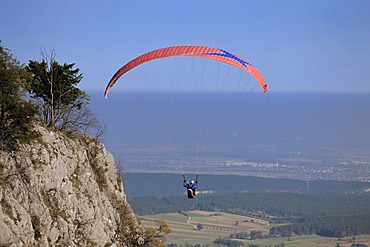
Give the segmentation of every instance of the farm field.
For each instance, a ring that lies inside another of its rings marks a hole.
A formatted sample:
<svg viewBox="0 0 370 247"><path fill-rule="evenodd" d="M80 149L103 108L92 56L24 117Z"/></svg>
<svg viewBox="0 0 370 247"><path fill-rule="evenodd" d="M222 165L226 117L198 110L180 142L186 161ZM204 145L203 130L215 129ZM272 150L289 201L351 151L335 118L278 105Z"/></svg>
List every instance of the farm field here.
<svg viewBox="0 0 370 247"><path fill-rule="evenodd" d="M182 244L186 242L194 244L199 243L204 245L207 243L212 243L214 239L218 238L219 236L226 237L235 232L241 232L255 230L261 231L265 234L268 234L269 224L267 221L259 220L244 216L218 212L210 212L195 210L182 213L184 214L178 213L163 214L140 217L145 227L156 227L156 219L163 219L169 226L172 232L166 238L167 245L171 243ZM197 226L200 222L204 228L198 231Z"/></svg>
<svg viewBox="0 0 370 247"><path fill-rule="evenodd" d="M300 236L288 238L270 238L255 240L256 241L249 240L243 241L248 247L248 244L252 244L260 246L272 246L283 243L285 244L285 247L311 247L315 246L322 247L336 247L338 243L340 247L350 247L354 243L366 244L366 245L370 246L370 235L366 235L356 236L355 241L353 241L353 237L348 237L339 239L335 238L327 237L323 237L316 235L311 235L307 236Z"/></svg>
<svg viewBox="0 0 370 247"><path fill-rule="evenodd" d="M277 225L271 225L266 221L249 217L219 212L211 212L195 210L193 211L186 211L182 213L174 213L145 216L140 217L144 227L150 227L157 228L156 220L161 219L165 221L169 226L171 230L171 234L167 235L165 243L169 244L173 243L178 245L187 243L194 244L201 244L205 246L212 243L216 239L220 237L229 237L231 233L245 232L249 232L253 230L260 231L266 236L270 228ZM288 238L270 238L254 240L238 240L244 242L247 247L249 243L260 246L272 246L283 243L287 246L294 247L304 247L319 246L328 247L336 246L337 242L342 247L350 246L354 243L352 237L342 238L342 239L323 237L315 235L308 236L300 236ZM370 235L356 236L355 243L360 243L370 245ZM196 229L199 222L204 228L201 230Z"/></svg>

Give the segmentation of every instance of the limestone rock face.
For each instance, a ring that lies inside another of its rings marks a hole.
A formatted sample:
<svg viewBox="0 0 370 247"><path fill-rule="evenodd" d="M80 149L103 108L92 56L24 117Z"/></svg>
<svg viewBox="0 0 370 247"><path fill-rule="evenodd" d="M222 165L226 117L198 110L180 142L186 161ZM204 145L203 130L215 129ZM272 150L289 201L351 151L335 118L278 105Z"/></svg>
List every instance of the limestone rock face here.
<svg viewBox="0 0 370 247"><path fill-rule="evenodd" d="M0 246L142 246L144 241L143 230L126 200L121 179L117 173L112 155L106 150L102 144L87 136L77 136L70 138L61 133L50 131L42 127L37 127L41 135L40 140L21 146L19 150L9 153L0 151Z"/></svg>

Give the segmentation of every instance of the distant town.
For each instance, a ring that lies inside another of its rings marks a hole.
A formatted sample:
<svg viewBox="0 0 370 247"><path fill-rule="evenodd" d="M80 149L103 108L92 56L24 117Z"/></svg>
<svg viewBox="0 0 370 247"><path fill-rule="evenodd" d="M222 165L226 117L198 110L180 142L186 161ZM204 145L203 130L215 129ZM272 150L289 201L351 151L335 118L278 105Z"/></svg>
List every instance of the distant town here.
<svg viewBox="0 0 370 247"><path fill-rule="evenodd" d="M353 181L370 182L370 162L361 161L343 162L340 163L336 166L322 166L322 164L318 165L296 165L280 163L262 163L256 162L236 161L232 160L227 162L210 162L210 163L215 171L231 171L241 173L245 173L265 176L269 177L284 178L304 180L326 180L349 181Z"/></svg>
<svg viewBox="0 0 370 247"><path fill-rule="evenodd" d="M301 165L276 162L277 163L242 161L244 160L209 160L203 163L189 162L183 163L179 165L174 162L165 162L157 160L147 160L146 162L132 163L126 167L128 172L179 172L184 171L189 172L211 174L229 174L256 176L278 178L285 178L303 180L325 180L348 181L370 182L370 162L362 160L343 161L335 165L325 166L320 163L315 164L300 162Z"/></svg>
<svg viewBox="0 0 370 247"><path fill-rule="evenodd" d="M294 179L307 181L314 180L355 181L364 182L370 182L370 150L366 149L341 149L337 148L307 149L301 152L290 148L278 150L273 150L266 147L253 149L246 147L238 149L234 147L228 151L225 147L218 149L212 149L204 151L202 156L197 156L194 150L186 150L182 159L172 159L166 152L160 148L156 149L148 147L149 148L139 148L125 149L124 153L120 152L115 155L117 161L121 162L126 172L184 173L196 173L226 175L239 175L278 178Z"/></svg>

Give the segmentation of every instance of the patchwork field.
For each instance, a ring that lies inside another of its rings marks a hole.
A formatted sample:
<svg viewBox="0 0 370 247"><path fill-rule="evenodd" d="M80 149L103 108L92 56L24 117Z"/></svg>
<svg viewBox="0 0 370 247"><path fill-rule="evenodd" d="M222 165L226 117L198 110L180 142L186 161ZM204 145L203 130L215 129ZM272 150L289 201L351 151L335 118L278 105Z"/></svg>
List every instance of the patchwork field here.
<svg viewBox="0 0 370 247"><path fill-rule="evenodd" d="M187 242L193 244L198 243L202 244L211 243L220 236L225 238L234 232L249 232L252 230L261 231L265 234L267 234L269 229L269 223L266 221L254 219L249 217L231 214L216 212L209 212L196 210L194 211L189 211L182 214L178 213L164 214L140 217L145 227L156 227L156 219L162 219L167 223L171 229L171 234L167 236L166 243L174 243L179 244ZM196 226L200 223L204 227L202 230L198 230Z"/></svg>
<svg viewBox="0 0 370 247"><path fill-rule="evenodd" d="M211 243L216 239L220 237L228 237L232 233L245 232L249 232L253 230L260 231L264 234L268 234L269 229L277 225L270 225L269 222L249 217L225 213L219 212L210 212L195 210L181 213L162 214L146 216L142 216L141 220L144 226L156 228L156 220L161 219L165 221L169 226L172 232L166 238L166 244L174 243L179 245L186 243L207 245ZM341 239L321 237L316 235L309 236L300 236L288 238L270 238L255 240L242 240L246 244L254 244L260 246L272 246L283 243L287 246L292 247L310 247L314 246L333 247L338 243L342 247L349 247L354 243L360 243L370 245L370 236L358 236L354 239L351 237ZM200 230L196 229L199 222L204 228Z"/></svg>
<svg viewBox="0 0 370 247"><path fill-rule="evenodd" d="M344 247L351 247L351 245L355 243L364 244L370 246L370 236L366 235L356 236L355 240L353 240L353 237L348 237L339 239L335 238L327 237L323 237L316 235L311 235L307 236L300 236L288 238L269 238L257 240L254 241L250 240L242 241L248 246L247 244L254 244L260 246L273 246L279 244L284 243L286 247L333 247L337 246Z"/></svg>

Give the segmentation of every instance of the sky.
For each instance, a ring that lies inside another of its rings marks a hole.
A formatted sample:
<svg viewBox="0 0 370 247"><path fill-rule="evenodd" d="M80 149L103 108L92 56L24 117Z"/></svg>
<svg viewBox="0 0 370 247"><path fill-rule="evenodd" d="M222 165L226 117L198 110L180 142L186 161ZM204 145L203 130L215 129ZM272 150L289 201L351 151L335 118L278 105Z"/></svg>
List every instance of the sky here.
<svg viewBox="0 0 370 247"><path fill-rule="evenodd" d="M2 45L11 50L12 54L22 63L26 63L30 60L41 60L41 49L56 51L56 60L62 63L75 63L84 76L80 86L83 90L103 92L107 83L117 69L130 60L148 51L172 45L200 45L221 48L238 54L252 63L261 71L269 85L270 92L361 92L370 93L370 0L259 0L201 1L197 0L179 1L167 0L159 1L85 0L67 1L47 0L0 0L0 8L2 12L0 16L0 38Z"/></svg>

